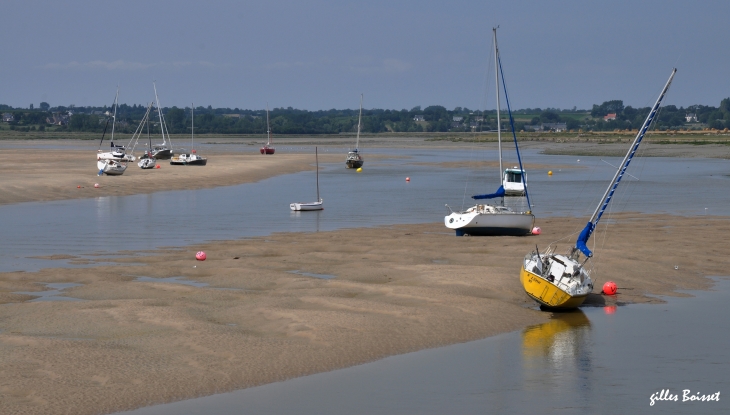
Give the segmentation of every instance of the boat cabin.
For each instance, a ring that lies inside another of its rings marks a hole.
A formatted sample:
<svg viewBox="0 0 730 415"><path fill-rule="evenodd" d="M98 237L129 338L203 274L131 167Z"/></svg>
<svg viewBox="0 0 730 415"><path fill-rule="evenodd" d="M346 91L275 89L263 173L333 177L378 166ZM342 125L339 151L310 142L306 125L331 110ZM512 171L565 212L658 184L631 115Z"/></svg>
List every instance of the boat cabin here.
<svg viewBox="0 0 730 415"><path fill-rule="evenodd" d="M505 195L516 196L514 195L521 196L525 194L525 187L523 181L523 175L525 172L517 167L513 168L509 168L505 169L503 177L503 186L505 190Z"/></svg>

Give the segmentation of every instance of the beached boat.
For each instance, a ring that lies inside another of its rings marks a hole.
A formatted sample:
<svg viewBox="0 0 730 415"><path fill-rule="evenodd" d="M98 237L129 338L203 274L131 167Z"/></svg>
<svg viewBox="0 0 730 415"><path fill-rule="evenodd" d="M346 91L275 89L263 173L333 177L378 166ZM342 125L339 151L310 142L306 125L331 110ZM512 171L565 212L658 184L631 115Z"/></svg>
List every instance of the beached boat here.
<svg viewBox="0 0 730 415"><path fill-rule="evenodd" d="M182 165L205 166L207 163L207 158L200 156L194 148L194 106L195 105L191 104L191 153L184 153L177 156L173 156L170 160L170 165Z"/></svg>
<svg viewBox="0 0 730 415"><path fill-rule="evenodd" d="M97 160L97 168L99 169L98 176L103 174L115 176L121 175L126 171L127 166L124 162L115 160L107 159Z"/></svg>
<svg viewBox="0 0 730 415"><path fill-rule="evenodd" d="M542 306L550 308L562 309L578 307L593 290L593 282L590 276L590 271L585 268L586 263L593 257L593 253L587 246L587 242L610 202L616 190L643 138L656 116L662 101L676 72L674 68L660 95L643 124L590 219L579 235L575 244L566 255L554 254L554 248L549 246L542 254L537 249L531 253L525 256L520 273L520 280L525 292ZM580 257L581 253L586 257L581 263Z"/></svg>
<svg viewBox="0 0 730 415"><path fill-rule="evenodd" d="M267 144L266 144L260 149L260 153L266 155L273 155L275 152L275 148L272 146L271 141L271 130L269 122L269 115L268 102L267 105L266 111L267 123L267 136L268 134Z"/></svg>
<svg viewBox="0 0 730 415"><path fill-rule="evenodd" d="M107 119L97 152L97 161L106 160L112 160L122 162L129 162L135 160L135 156L126 152L126 146L116 145L114 143L114 138L116 115L118 104L118 97L119 87L117 90L113 106L113 112L107 111L106 113ZM111 138L110 137L111 149L107 152L102 152L101 147L110 119L112 123Z"/></svg>
<svg viewBox="0 0 730 415"><path fill-rule="evenodd" d="M501 129L500 100L500 74L502 81L502 87L504 87L504 78L502 73L496 34L496 27L493 32L495 67L498 148L499 158L500 186L495 193L471 196L475 199L501 199L501 205L477 204L463 211L455 212L449 207L450 214L445 217L444 222L446 227L454 230L457 236L471 235L478 236L503 235L529 235L533 227L535 218L530 209L531 205L527 191L526 180L514 129L514 124L505 87L505 99L507 104L514 143L518 158L519 166L512 169L503 169L502 160ZM504 206L504 196L526 196L528 209L524 211L516 211L511 208Z"/></svg>
<svg viewBox="0 0 730 415"><path fill-rule="evenodd" d="M319 191L318 176L319 167L318 166L318 154L317 147L315 147L316 169L316 181L317 201L313 202L304 203L300 202L290 203L290 209L294 211L308 211L323 210L323 201L320 197Z"/></svg>
<svg viewBox="0 0 730 415"><path fill-rule="evenodd" d="M155 97L160 126L163 142L159 144L152 145L151 141L149 144L149 156L157 159L164 160L170 159L174 155L171 142L164 117L160 106L155 84L153 81L153 86L155 93Z"/></svg>
<svg viewBox="0 0 730 415"><path fill-rule="evenodd" d="M142 135L144 126L147 126L147 135L149 146L149 148L152 148L151 144L151 140L149 132L149 120L153 103L150 103L147 108L146 112L143 117L137 128L133 134L133 140L132 151L133 153ZM155 167L156 163L156 159L152 156L150 151L148 149L139 159L138 166L143 169L151 169Z"/></svg>
<svg viewBox="0 0 730 415"><path fill-rule="evenodd" d="M359 137L361 129L362 105L363 96L361 93L360 107L357 132L356 144L355 148L349 151L346 160L346 167L356 169L362 167L364 163L362 156L359 151Z"/></svg>

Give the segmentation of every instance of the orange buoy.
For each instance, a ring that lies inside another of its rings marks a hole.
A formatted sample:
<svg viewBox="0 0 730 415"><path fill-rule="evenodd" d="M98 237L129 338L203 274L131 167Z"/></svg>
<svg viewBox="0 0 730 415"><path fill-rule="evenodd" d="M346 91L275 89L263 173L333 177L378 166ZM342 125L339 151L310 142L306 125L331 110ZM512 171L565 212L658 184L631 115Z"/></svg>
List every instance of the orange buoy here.
<svg viewBox="0 0 730 415"><path fill-rule="evenodd" d="M406 177L406 182L410 182L410 177Z"/></svg>
<svg viewBox="0 0 730 415"><path fill-rule="evenodd" d="M539 227L534 227L531 232L534 235L540 235L541 233L541 228Z"/></svg>
<svg viewBox="0 0 730 415"><path fill-rule="evenodd" d="M200 251L196 253L196 260L203 261L207 258L206 254L204 251Z"/></svg>
<svg viewBox="0 0 730 415"><path fill-rule="evenodd" d="M548 175L551 176L553 175L552 171L548 171Z"/></svg>
<svg viewBox="0 0 730 415"><path fill-rule="evenodd" d="M603 286L603 293L607 295L615 295L617 291L617 287L616 284L612 281L607 281Z"/></svg>
<svg viewBox="0 0 730 415"><path fill-rule="evenodd" d="M157 164L155 168L158 169L160 169L161 168L159 164Z"/></svg>
<svg viewBox="0 0 730 415"><path fill-rule="evenodd" d="M77 185L77 188L81 188L81 186L79 185Z"/></svg>

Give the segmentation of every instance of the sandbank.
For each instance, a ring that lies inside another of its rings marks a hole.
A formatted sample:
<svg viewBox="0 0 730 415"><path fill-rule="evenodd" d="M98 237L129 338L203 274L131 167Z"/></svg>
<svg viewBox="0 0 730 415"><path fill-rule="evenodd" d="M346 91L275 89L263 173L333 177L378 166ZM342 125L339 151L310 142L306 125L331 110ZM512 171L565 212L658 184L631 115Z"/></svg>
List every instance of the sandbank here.
<svg viewBox="0 0 730 415"><path fill-rule="evenodd" d="M107 413L248 387L364 363L397 354L477 339L547 321L551 314L540 310L523 292L517 279L521 260L538 243L542 250L553 241L560 252L568 249L585 220L570 218L539 219L543 235L524 237L456 237L441 224L402 225L311 233L288 233L156 251L152 256L133 256L118 259L118 264L78 269L62 268L0 274L0 413L89 414ZM594 237L597 242L594 276L597 286L585 306L602 306L638 302L661 302L659 295L686 295L676 290L708 289L712 282L704 276L726 274L724 257L729 247L724 237L730 230L727 218L624 214L608 219ZM29 302L34 297L14 292L45 290L39 283L71 282L83 285L67 289L63 294L83 301ZM139 277L163 278L176 277L209 285L200 287L172 283L135 281ZM600 296L600 286L609 279L620 286L617 296ZM202 263L193 258L196 251L205 250L209 258ZM305 276L291 271L335 277L327 279Z"/></svg>

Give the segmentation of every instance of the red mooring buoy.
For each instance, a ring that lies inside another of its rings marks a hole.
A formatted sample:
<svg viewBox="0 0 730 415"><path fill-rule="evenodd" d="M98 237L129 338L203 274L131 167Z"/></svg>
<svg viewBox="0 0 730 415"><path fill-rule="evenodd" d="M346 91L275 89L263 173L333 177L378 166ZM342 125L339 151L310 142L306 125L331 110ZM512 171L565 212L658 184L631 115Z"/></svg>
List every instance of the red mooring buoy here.
<svg viewBox="0 0 730 415"><path fill-rule="evenodd" d="M406 182L410 182L410 177L406 177Z"/></svg>
<svg viewBox="0 0 730 415"><path fill-rule="evenodd" d="M196 260L203 261L207 258L206 254L204 251L200 251L196 253Z"/></svg>
<svg viewBox="0 0 730 415"><path fill-rule="evenodd" d="M617 287L616 284L612 281L607 281L603 286L603 293L607 295L615 295L617 291Z"/></svg>

